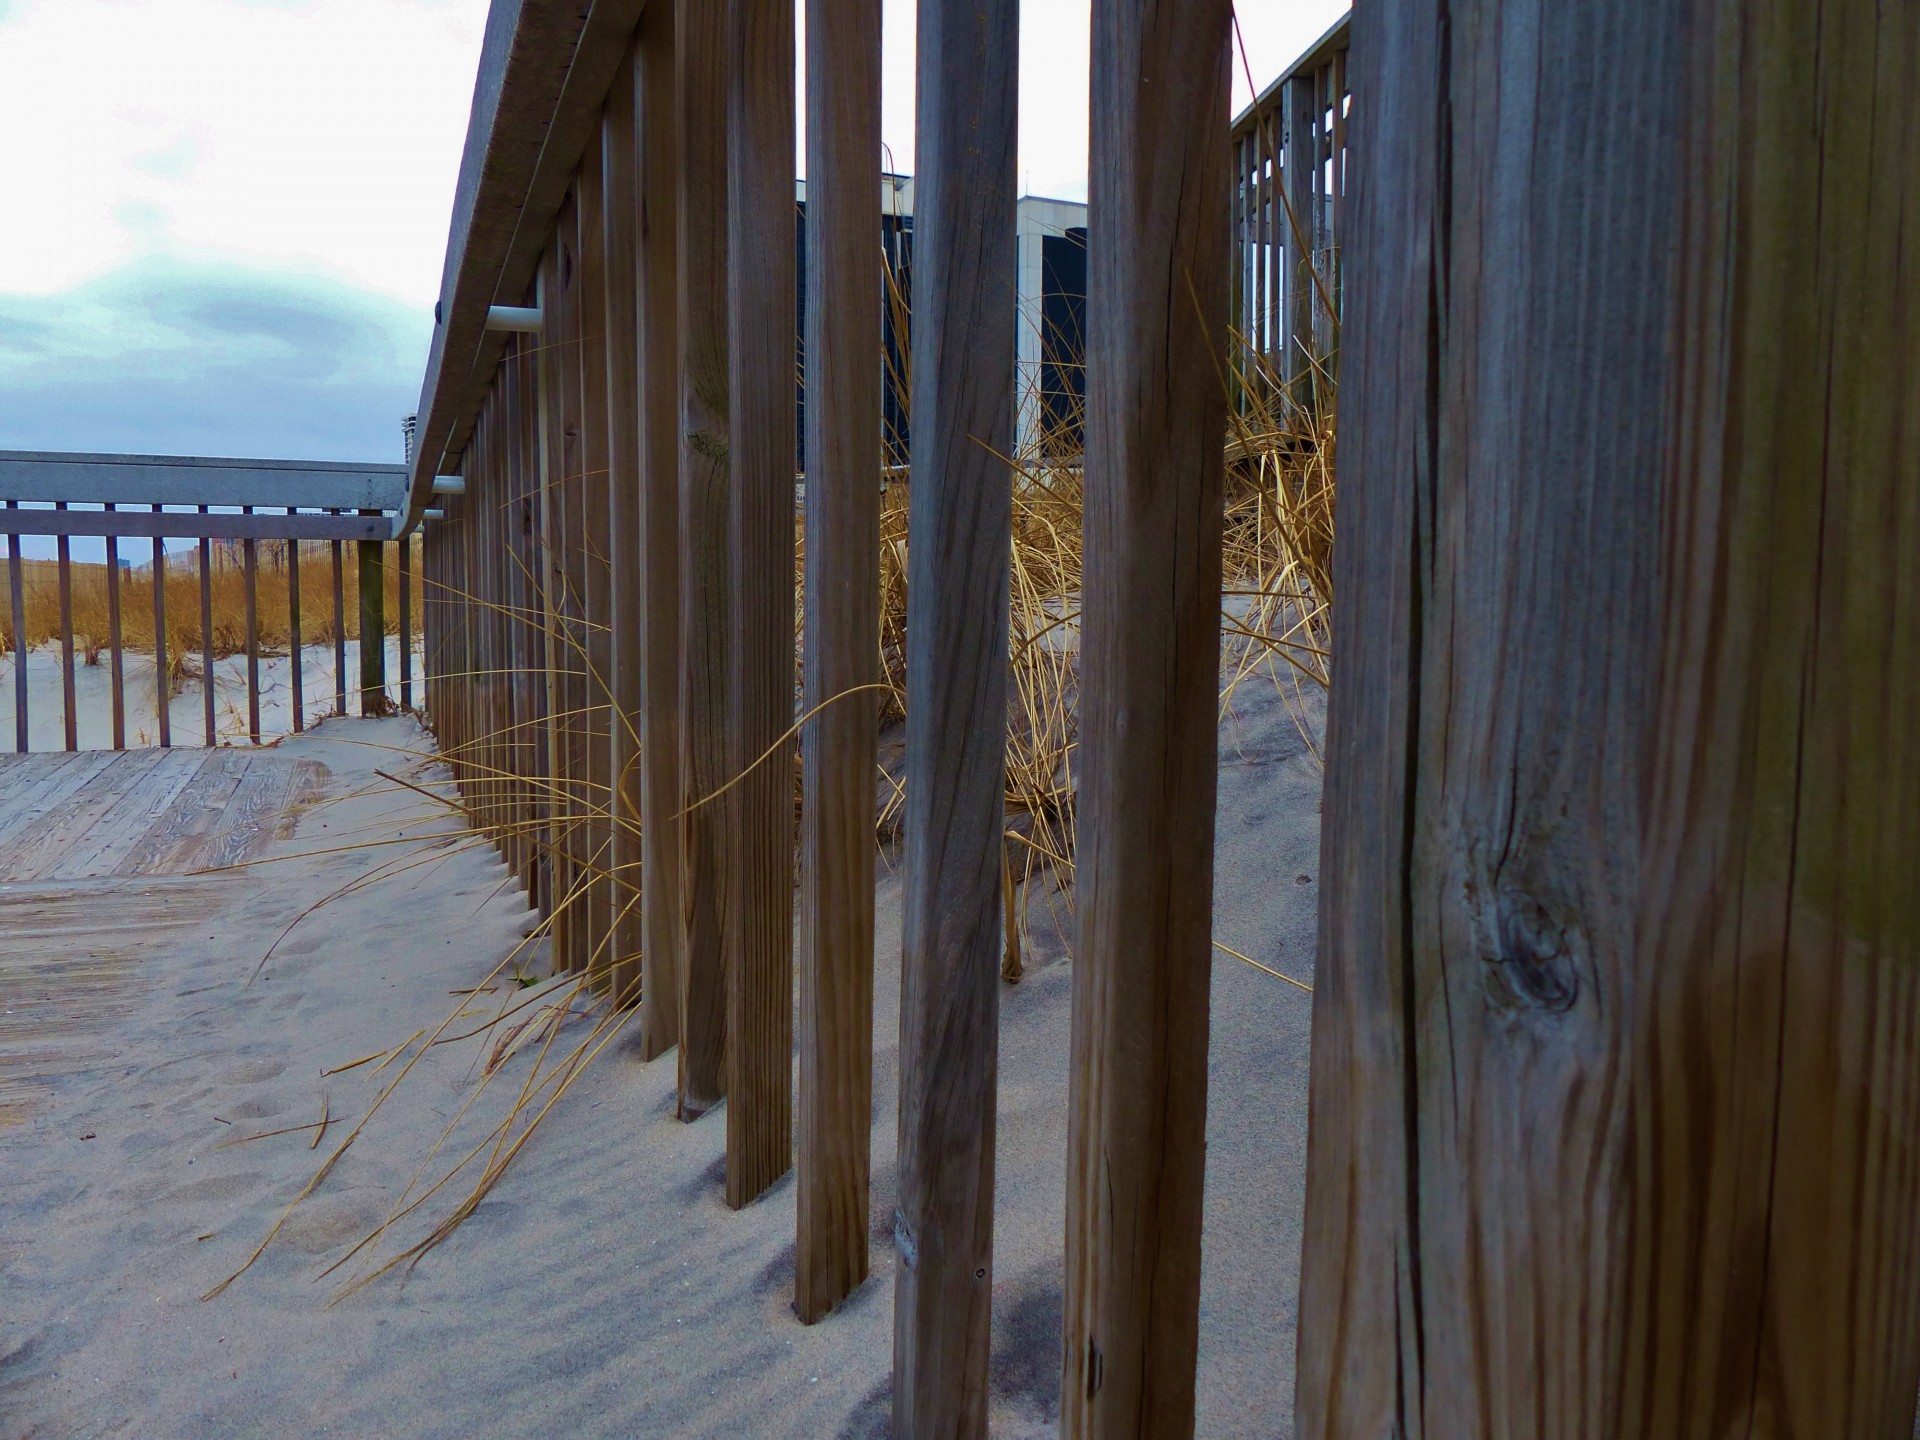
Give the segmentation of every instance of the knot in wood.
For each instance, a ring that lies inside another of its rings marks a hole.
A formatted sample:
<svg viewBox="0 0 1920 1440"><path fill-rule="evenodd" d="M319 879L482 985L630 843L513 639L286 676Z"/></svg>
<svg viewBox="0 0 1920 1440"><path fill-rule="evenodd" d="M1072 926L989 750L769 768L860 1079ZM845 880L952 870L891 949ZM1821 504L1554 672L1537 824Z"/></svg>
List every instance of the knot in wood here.
<svg viewBox="0 0 1920 1440"><path fill-rule="evenodd" d="M1579 974L1567 932L1538 899L1518 888L1500 887L1495 905L1492 964L1501 978L1508 1002L1515 1008L1539 1008L1555 1013L1566 1012L1576 1003L1579 993Z"/></svg>

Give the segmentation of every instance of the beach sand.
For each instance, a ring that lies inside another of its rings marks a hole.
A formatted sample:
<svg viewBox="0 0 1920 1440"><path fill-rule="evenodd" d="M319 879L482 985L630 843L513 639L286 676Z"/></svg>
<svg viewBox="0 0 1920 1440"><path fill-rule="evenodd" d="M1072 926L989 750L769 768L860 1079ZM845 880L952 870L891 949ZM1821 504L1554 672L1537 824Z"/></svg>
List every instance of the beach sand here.
<svg viewBox="0 0 1920 1440"><path fill-rule="evenodd" d="M63 655L57 642L30 649L27 657L29 749L40 753L64 747ZM112 744L112 686L108 652L102 651L93 666L78 652L74 664L76 731L79 749L108 749ZM122 685L126 744L136 748L158 744L158 716L154 661L151 653L123 652ZM248 723L245 655L239 653L214 660L216 743L247 743ZM259 665L262 740L267 741L292 732L292 667L288 654L262 654ZM335 653L331 644L303 646L301 710L308 726L335 712L336 693ZM201 745L205 732L204 687L197 670L179 682L168 702L171 739L178 745ZM14 750L15 656L0 653L0 754ZM349 712L359 711L359 641L346 641L345 670ZM400 697L398 636L385 640L386 692L397 705ZM420 640L414 637L414 704L422 702ZM197 653L189 663L199 666Z"/></svg>
<svg viewBox="0 0 1920 1440"><path fill-rule="evenodd" d="M790 1309L794 1200L791 1176L741 1213L723 1204L724 1111L687 1125L672 1118L673 1055L644 1065L623 1036L588 1067L472 1218L417 1266L328 1304L355 1269L315 1276L383 1218L473 1088L489 1036L430 1048L254 1266L211 1301L199 1297L239 1267L346 1132L337 1124L317 1151L310 1131L228 1145L243 1135L360 1115L406 1060L322 1077L321 1071L395 1046L470 1002L490 1016L504 994L462 999L517 944L531 917L490 847L458 840L312 854L369 839L455 830L443 811L374 777L430 743L410 720L329 722L279 748L328 766L327 797L267 852L284 858L227 876L202 925L146 944L103 1062L53 1084L26 1119L0 1131L0 1437L403 1436L881 1436L889 1426L900 879L884 865L878 891L872 1277L840 1311L809 1328ZM1305 1139L1310 995L1230 957L1215 955L1198 1428L1202 1436L1289 1436ZM1025 979L1002 990L992 1381L995 1435L1051 1435L1057 1422L1071 961L1038 908ZM1222 732L1216 931L1220 942L1300 979L1312 978L1320 774L1275 694L1246 686ZM523 1051L473 1103L457 1134L475 1139L505 1111L534 1057ZM404 853L432 861L357 890L300 919L262 968L263 952L306 906ZM414 1239L467 1188L455 1181L408 1223ZM445 1174L457 1143L425 1175Z"/></svg>

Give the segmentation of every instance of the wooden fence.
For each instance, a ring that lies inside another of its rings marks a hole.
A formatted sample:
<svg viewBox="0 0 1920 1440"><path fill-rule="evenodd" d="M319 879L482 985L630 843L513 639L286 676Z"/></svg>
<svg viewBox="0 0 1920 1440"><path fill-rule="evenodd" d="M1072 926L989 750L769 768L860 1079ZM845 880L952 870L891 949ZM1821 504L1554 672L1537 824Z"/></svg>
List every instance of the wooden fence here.
<svg viewBox="0 0 1920 1440"><path fill-rule="evenodd" d="M1234 120L1232 131L1236 253L1233 270L1235 320L1250 351L1264 358L1270 375L1310 408L1337 374L1339 319L1342 307L1341 242L1347 228L1350 17L1343 17Z"/></svg>
<svg viewBox="0 0 1920 1440"><path fill-rule="evenodd" d="M141 597L151 617L155 743L166 748L181 740L172 726L173 678L181 655L169 653L168 590L170 569L197 578L202 744L219 741L215 671L225 617L215 603L222 568L238 571L242 612L237 650L244 655L246 739L262 741L262 622L260 572L263 555L276 560L284 577L292 731L304 729L302 560L327 566L334 654L334 713L348 714L346 585L349 567L357 572L360 646L359 705L363 714L380 712L388 705L385 670L385 569L397 571L401 708L412 706L413 539L392 541L403 468L267 461L0 451L0 485L9 494L0 528L7 538L8 616L14 676L14 750L30 749L29 573L50 563L57 595L63 749L80 749L75 592L74 537L99 538L105 551L106 634L83 636L108 662L112 749L126 748L130 722L125 674L130 597ZM50 562L27 559L20 543L25 536L54 537L55 557ZM192 551L168 553L168 540L197 541ZM81 566L80 577L90 580L95 566Z"/></svg>
<svg viewBox="0 0 1920 1440"><path fill-rule="evenodd" d="M878 0L812 0L807 9L804 678L796 672L794 330L794 8L778 0L601 0L579 5L495 4L483 51L417 430L411 514L439 489L445 517L425 530L427 710L463 796L550 922L555 961L638 1006L644 1056L676 1051L680 1115L691 1121L725 1099L727 1202L746 1206L797 1162L796 1308L817 1321L866 1278L869 1217L882 353ZM1182 6L1104 0L1095 6L1085 565L1081 895L1063 1389L1075 1432L1190 1426L1197 1312L1210 925L1222 447L1228 402L1219 367L1236 280L1283 253L1271 170L1234 176L1268 127L1268 106L1230 125L1227 0ZM913 325L903 973L894 1415L901 1436L984 1434L992 1263L996 1016L1000 969L1014 357L1016 4L936 1L920 7ZM1149 158L1193 179L1166 187Z"/></svg>

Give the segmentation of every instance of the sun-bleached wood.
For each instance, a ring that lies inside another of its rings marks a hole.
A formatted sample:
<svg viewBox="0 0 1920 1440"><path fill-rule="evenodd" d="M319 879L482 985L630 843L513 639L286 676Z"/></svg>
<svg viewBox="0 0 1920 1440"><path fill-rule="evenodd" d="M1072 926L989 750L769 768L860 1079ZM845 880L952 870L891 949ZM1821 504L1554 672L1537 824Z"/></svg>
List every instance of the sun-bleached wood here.
<svg viewBox="0 0 1920 1440"><path fill-rule="evenodd" d="M1870 0L1664 3L1379 0L1356 10L1351 58L1355 112L1335 615L1295 1434L1306 1440L1376 1437L1910 1436L1920 1375L1920 895L1911 869L1920 844L1920 510L1913 449L1920 406L1920 11Z"/></svg>
<svg viewBox="0 0 1920 1440"><path fill-rule="evenodd" d="M894 1434L905 1440L985 1435L991 1300L998 994L1003 926L1001 871L1006 734L1012 451L1014 402L1015 170L1018 9L1016 0L920 0L917 25L916 202L914 255L905 839L893 1397Z"/></svg>
<svg viewBox="0 0 1920 1440"><path fill-rule="evenodd" d="M678 157L677 257L678 271L681 698L683 761L682 784L685 962L681 1003L678 1110L682 1119L695 1119L720 1101L726 1086L726 984L723 947L728 866L720 808L727 799L706 803L729 779L724 748L727 672L728 392L726 6L714 0L674 0Z"/></svg>
<svg viewBox="0 0 1920 1440"><path fill-rule="evenodd" d="M1080 942L1074 966L1061 1432L1071 1438L1193 1434L1205 1159L1219 667L1223 445L1227 420L1230 0L1093 0L1081 745L1077 766L1080 846L1075 871Z"/></svg>
<svg viewBox="0 0 1920 1440"><path fill-rule="evenodd" d="M678 215L679 112L676 98L676 7L665 0L646 9L638 31L633 112L639 124L638 397L641 479L638 542L643 568L639 644L642 681L640 790L644 887L641 901L643 995L641 1019L643 1055L656 1056L679 1041L686 951L682 806L685 798L681 728L680 489L681 482Z"/></svg>
<svg viewBox="0 0 1920 1440"><path fill-rule="evenodd" d="M794 653L796 271L794 250L795 46L793 0L728 0L728 77L729 503L726 755L731 789L722 806L729 833L726 938L728 1012L727 1202L736 1208L748 1204L791 1167L794 847L792 742L781 738L793 723Z"/></svg>
<svg viewBox="0 0 1920 1440"><path fill-rule="evenodd" d="M882 370L881 255L874 243L873 197L880 184L881 5L878 0L809 0L806 16L807 99L806 522L803 687L801 866L798 939L799 1057L796 1307L802 1321L816 1322L863 1282L868 1272L872 1104L876 750L878 695L860 690L878 680L880 392L873 379Z"/></svg>

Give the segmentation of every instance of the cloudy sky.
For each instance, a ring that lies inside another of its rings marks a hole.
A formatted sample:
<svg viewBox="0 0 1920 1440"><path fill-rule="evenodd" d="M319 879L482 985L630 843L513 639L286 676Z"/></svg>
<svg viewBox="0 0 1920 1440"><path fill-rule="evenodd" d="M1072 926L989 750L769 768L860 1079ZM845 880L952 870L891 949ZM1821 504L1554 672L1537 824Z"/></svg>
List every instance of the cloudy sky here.
<svg viewBox="0 0 1920 1440"><path fill-rule="evenodd" d="M0 0L0 189L9 211L0 231L0 448L398 461L400 416L416 407L487 0ZM1027 0L1023 8L1020 176L1023 192L1085 198L1088 0ZM1345 8L1331 0L1239 0L1247 67L1262 86ZM887 0L886 139L894 166L911 170L913 0ZM1236 109L1248 85L1236 54Z"/></svg>

